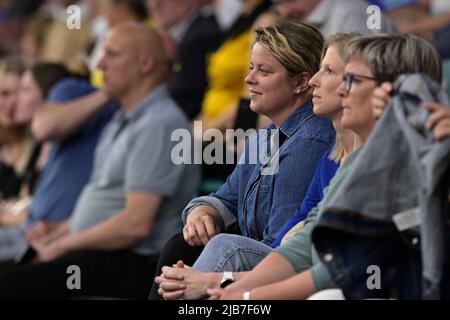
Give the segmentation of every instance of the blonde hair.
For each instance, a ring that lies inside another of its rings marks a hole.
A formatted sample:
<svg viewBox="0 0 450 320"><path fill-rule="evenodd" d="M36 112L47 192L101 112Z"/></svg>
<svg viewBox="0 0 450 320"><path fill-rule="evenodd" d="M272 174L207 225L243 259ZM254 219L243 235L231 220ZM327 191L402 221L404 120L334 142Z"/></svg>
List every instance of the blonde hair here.
<svg viewBox="0 0 450 320"><path fill-rule="evenodd" d="M344 52L347 45L349 41L362 35L358 33L337 33L330 36L325 40L322 53L321 60L322 61L329 47L333 46L337 50L343 60L344 58ZM337 163L340 163L344 156L345 150L342 141L336 136L335 142L332 150L329 155L329 159Z"/></svg>
<svg viewBox="0 0 450 320"><path fill-rule="evenodd" d="M311 77L320 69L320 59L324 41L322 36L318 30L311 26L306 24L287 21L280 21L268 27L259 28L255 31L256 33L255 43L259 43L284 66L291 76L299 75L304 72L308 73ZM310 87L305 93L306 97L311 94L312 90Z"/></svg>

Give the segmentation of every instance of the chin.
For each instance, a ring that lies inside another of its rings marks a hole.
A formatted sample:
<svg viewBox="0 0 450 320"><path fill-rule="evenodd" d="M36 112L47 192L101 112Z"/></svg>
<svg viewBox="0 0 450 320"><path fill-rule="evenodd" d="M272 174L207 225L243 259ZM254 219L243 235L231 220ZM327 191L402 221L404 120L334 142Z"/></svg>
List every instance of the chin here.
<svg viewBox="0 0 450 320"><path fill-rule="evenodd" d="M249 108L250 106L250 108L253 112L260 113L260 107L259 109L257 104L256 106L253 102L251 102Z"/></svg>
<svg viewBox="0 0 450 320"><path fill-rule="evenodd" d="M345 118L344 115L341 119L341 124L343 128L353 130L354 126L353 121L352 123L351 119Z"/></svg>
<svg viewBox="0 0 450 320"><path fill-rule="evenodd" d="M322 106L319 105L321 104L314 104L313 107L313 113L316 115L323 116L326 112Z"/></svg>

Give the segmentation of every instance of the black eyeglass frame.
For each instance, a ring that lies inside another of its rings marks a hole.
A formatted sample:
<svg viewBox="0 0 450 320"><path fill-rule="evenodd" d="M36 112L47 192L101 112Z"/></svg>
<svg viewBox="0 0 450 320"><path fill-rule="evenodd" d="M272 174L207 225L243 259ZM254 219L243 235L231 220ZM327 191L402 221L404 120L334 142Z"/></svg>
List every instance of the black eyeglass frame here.
<svg viewBox="0 0 450 320"><path fill-rule="evenodd" d="M353 83L354 80L359 78L360 79L370 80L375 81L379 86L379 81L376 79L377 78L360 75L350 73L346 73L345 75L344 73L342 80L344 81L346 90L349 92L351 90Z"/></svg>

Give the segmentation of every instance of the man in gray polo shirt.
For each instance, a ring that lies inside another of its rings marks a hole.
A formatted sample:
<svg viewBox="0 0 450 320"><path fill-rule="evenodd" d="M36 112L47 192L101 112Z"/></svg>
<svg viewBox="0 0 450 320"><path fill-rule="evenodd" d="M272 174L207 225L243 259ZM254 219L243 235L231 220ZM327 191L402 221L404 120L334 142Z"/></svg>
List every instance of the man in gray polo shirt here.
<svg viewBox="0 0 450 320"><path fill-rule="evenodd" d="M0 273L0 298L62 298L87 295L132 298L147 298L158 255L163 245L170 236L181 230L180 213L188 201L195 195L199 181L199 169L192 165L175 165L171 159L171 151L176 142L171 141L171 133L178 128L189 128L188 121L170 97L165 82L169 73L169 64L159 36L154 30L139 24L124 24L111 30L105 42L105 53L99 65L104 74L104 91L120 103L121 108L105 129L96 149L94 166L91 178L78 199L72 218L44 238L33 243L40 262L35 265L21 266Z"/></svg>

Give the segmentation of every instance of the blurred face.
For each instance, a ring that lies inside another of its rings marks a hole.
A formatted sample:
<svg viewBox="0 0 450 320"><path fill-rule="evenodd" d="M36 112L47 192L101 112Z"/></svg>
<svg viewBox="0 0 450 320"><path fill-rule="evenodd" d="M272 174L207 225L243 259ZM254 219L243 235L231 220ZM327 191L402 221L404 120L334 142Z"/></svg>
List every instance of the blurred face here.
<svg viewBox="0 0 450 320"><path fill-rule="evenodd" d="M114 26L121 22L120 18L121 8L120 6L111 4L113 3L110 2L112 1L104 0L101 7L101 12L102 14L108 22L109 26L113 27Z"/></svg>
<svg viewBox="0 0 450 320"><path fill-rule="evenodd" d="M184 19L185 16L190 12L192 8L196 6L196 2L193 0L147 0L147 6L148 6L150 15L160 27L166 30L170 29L172 27Z"/></svg>
<svg viewBox="0 0 450 320"><path fill-rule="evenodd" d="M320 70L312 77L309 83L312 88L313 86L313 110L315 114L330 118L340 114L342 111L342 99L336 91L340 84L341 84L345 66L343 61L339 53L335 47L330 46L327 50L322 62Z"/></svg>
<svg viewBox="0 0 450 320"><path fill-rule="evenodd" d="M376 82L373 80L357 77L359 76L371 78L373 75L369 67L362 63L361 60L354 58L349 61L345 68L345 74L352 74L354 79L350 90L347 90L345 82L341 83L337 91L342 99L343 115L341 121L343 127L351 130L358 134L363 140L366 140L372 130L376 120L372 110L371 100L372 94L376 86Z"/></svg>
<svg viewBox="0 0 450 320"><path fill-rule="evenodd" d="M7 73L0 80L0 124L6 127L11 127L14 123L14 116L17 107L20 78L17 74Z"/></svg>
<svg viewBox="0 0 450 320"><path fill-rule="evenodd" d="M296 91L296 80L290 76L288 72L282 64L263 47L259 43L255 43L252 49L250 63L250 70L248 75L245 80L249 89L251 102L250 107L253 111L268 117L277 124L275 119L287 109L293 106L297 103L297 99L295 95Z"/></svg>
<svg viewBox="0 0 450 320"><path fill-rule="evenodd" d="M32 116L34 112L44 101L41 91L33 77L31 72L27 71L22 77L20 82L19 93L19 97L17 106L17 110L15 114L14 119L16 124L25 124L31 122Z"/></svg>
<svg viewBox="0 0 450 320"><path fill-rule="evenodd" d="M288 19L294 20L300 22L304 21L314 8L321 0L273 0L275 9L283 18Z"/></svg>
<svg viewBox="0 0 450 320"><path fill-rule="evenodd" d="M102 58L99 63L98 67L103 71L104 88L109 95L118 100L125 96L129 90L139 79L140 72L139 67L139 51L137 47L129 42L125 34L113 30L108 35L104 45L104 53Z"/></svg>

